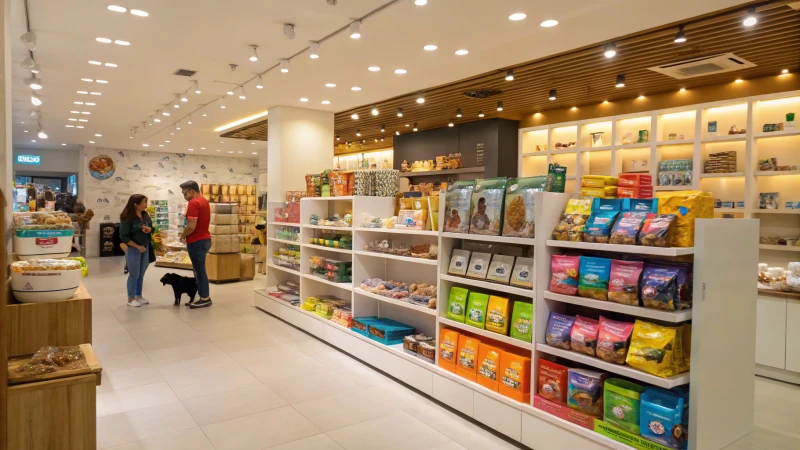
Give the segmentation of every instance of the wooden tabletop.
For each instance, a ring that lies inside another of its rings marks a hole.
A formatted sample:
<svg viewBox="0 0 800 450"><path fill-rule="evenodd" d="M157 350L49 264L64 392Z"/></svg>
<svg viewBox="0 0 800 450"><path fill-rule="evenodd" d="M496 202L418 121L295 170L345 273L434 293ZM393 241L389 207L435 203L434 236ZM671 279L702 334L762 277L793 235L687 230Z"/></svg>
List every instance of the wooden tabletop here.
<svg viewBox="0 0 800 450"><path fill-rule="evenodd" d="M758 296L764 296L780 298L791 299L796 300L800 300L800 293L794 292L789 292L767 289L758 289Z"/></svg>
<svg viewBox="0 0 800 450"><path fill-rule="evenodd" d="M84 354L88 366L76 369L65 370L42 374L29 374L19 373L16 369L30 361L32 355L10 358L8 361L8 384L12 385L57 379L86 374L98 374L102 372L102 367L93 350L91 344L81 344L79 347ZM97 385L100 385L100 377L98 376Z"/></svg>

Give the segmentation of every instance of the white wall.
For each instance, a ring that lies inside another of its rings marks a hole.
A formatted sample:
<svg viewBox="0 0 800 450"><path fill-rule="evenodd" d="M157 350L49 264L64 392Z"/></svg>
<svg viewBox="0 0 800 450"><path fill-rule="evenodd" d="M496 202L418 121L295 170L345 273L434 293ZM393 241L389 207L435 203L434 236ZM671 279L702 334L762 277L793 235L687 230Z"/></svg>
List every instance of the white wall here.
<svg viewBox="0 0 800 450"><path fill-rule="evenodd" d="M172 209L184 202L179 185L185 181L193 180L200 184L257 184L258 163L256 159L232 158L202 155L149 152L90 147L84 149L82 198L87 208L93 209L95 213L87 238L87 255L93 256L99 255L99 224L105 222L119 222L119 215L131 194L137 193L145 195L151 200L169 200ZM89 174L89 163L93 157L107 154L113 161L115 168L114 174L106 180L98 180Z"/></svg>
<svg viewBox="0 0 800 450"><path fill-rule="evenodd" d="M269 109L268 138L268 191L271 201L284 198L285 191L290 190L306 191L305 175L309 173L319 173L330 168L333 155L334 123L334 113L282 106Z"/></svg>

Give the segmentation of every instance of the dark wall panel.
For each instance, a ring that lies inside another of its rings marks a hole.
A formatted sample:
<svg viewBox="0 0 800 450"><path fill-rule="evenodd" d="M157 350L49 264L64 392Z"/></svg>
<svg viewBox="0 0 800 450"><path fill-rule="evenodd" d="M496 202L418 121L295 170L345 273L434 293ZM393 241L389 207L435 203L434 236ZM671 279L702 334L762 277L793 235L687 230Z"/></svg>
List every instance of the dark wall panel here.
<svg viewBox="0 0 800 450"><path fill-rule="evenodd" d="M459 148L459 135L457 127L446 127L435 129L416 132L410 132L394 137L394 169L400 170L403 159L407 161L409 165L415 161L420 160L435 160L436 156L447 155L451 153L457 153Z"/></svg>

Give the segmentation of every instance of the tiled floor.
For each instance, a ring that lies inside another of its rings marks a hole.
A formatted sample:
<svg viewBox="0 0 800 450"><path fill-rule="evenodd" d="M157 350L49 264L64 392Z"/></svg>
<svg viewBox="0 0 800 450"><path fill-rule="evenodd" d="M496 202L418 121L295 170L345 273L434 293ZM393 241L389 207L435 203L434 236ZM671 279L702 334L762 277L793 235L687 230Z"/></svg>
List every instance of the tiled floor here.
<svg viewBox="0 0 800 450"><path fill-rule="evenodd" d="M213 307L201 310L173 307L172 291L158 282L162 274L171 271L190 276L190 272L149 267L143 292L152 304L141 308L127 307L121 258L89 259L90 276L84 280L93 297L94 346L103 366L103 382L97 394L97 425L98 447L131 450L230 450L427 449L446 450L513 449L517 447L340 352L253 307L253 288L263 286L263 280L211 286ZM757 378L756 418L758 429L728 449L735 450L798 450L800 446L800 388Z"/></svg>

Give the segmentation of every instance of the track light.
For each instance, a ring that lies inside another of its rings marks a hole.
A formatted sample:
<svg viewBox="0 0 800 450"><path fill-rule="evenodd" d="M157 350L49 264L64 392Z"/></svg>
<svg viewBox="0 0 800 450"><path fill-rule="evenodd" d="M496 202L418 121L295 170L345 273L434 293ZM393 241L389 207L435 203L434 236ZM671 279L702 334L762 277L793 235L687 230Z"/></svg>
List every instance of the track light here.
<svg viewBox="0 0 800 450"><path fill-rule="evenodd" d="M357 129L356 132L356 136L359 137L361 136L360 129Z"/></svg>
<svg viewBox="0 0 800 450"><path fill-rule="evenodd" d="M359 119L359 115L358 114L354 112L351 116L351 117L353 120L357 120Z"/></svg>
<svg viewBox="0 0 800 450"><path fill-rule="evenodd" d="M399 133L401 132L397 131L396 130L395 135L399 136L401 134Z"/></svg>
<svg viewBox="0 0 800 450"><path fill-rule="evenodd" d="M193 85L195 94L201 94L201 91L199 87L199 82L196 80L192 80Z"/></svg>
<svg viewBox="0 0 800 450"><path fill-rule="evenodd" d="M280 71L283 73L288 73L289 71L288 64L289 66L289 60L287 59L281 59L280 62Z"/></svg>
<svg viewBox="0 0 800 450"><path fill-rule="evenodd" d="M758 21L758 19L755 11L755 7L750 7L748 10L748 14L743 21L743 25L749 27L754 26Z"/></svg>
<svg viewBox="0 0 800 450"><path fill-rule="evenodd" d="M153 119L153 121L157 123L161 122L160 118L158 116L160 115L161 111L162 110L156 110L155 112L155 116Z"/></svg>
<svg viewBox="0 0 800 450"><path fill-rule="evenodd" d="M555 89L553 89L549 91L549 97L548 95L549 100L553 101L557 99L557 90Z"/></svg>
<svg viewBox="0 0 800 450"><path fill-rule="evenodd" d="M153 116L149 116L149 125L151 125L152 127L153 123Z"/></svg>
<svg viewBox="0 0 800 450"><path fill-rule="evenodd" d="M427 4L428 2L428 0L415 0L415 5L419 6L423 6Z"/></svg>
<svg viewBox="0 0 800 450"><path fill-rule="evenodd" d="M37 37L35 31L29 31L20 36L20 40L24 45L27 50L32 51L36 50L37 42Z"/></svg>
<svg viewBox="0 0 800 450"><path fill-rule="evenodd" d="M620 88L625 86L625 75L623 74L618 74L616 77L616 82L615 87Z"/></svg>
<svg viewBox="0 0 800 450"><path fill-rule="evenodd" d="M222 109L226 109L225 101L225 97L224 96L220 98L220 108Z"/></svg>
<svg viewBox="0 0 800 450"><path fill-rule="evenodd" d="M416 100L416 102L419 104L423 104L425 103L425 99L422 93L421 92Z"/></svg>
<svg viewBox="0 0 800 450"><path fill-rule="evenodd" d="M258 61L258 57L257 50L258 46L256 45L251 45L249 46L252 50L252 54L249 59L251 62L255 62Z"/></svg>
<svg viewBox="0 0 800 450"><path fill-rule="evenodd" d="M320 46L319 42L315 41L309 41L310 48L310 52L309 57L312 59L317 59L319 58L320 50Z"/></svg>
<svg viewBox="0 0 800 450"><path fill-rule="evenodd" d="M508 81L512 81L514 80L513 69L508 69L506 75L505 80Z"/></svg>
<svg viewBox="0 0 800 450"><path fill-rule="evenodd" d="M243 86L240 86L239 89L239 94L238 98L243 100L246 99L246 94Z"/></svg>
<svg viewBox="0 0 800 450"><path fill-rule="evenodd" d="M290 40L294 39L295 35L294 25L289 23L285 23L283 26L283 31L285 36Z"/></svg>
<svg viewBox="0 0 800 450"><path fill-rule="evenodd" d="M173 105L173 106L175 109L179 109L180 108L181 94L177 94L175 95L175 99Z"/></svg>
<svg viewBox="0 0 800 450"><path fill-rule="evenodd" d="M374 116L378 116L379 114L379 110L378 110L376 105L373 105L372 109L371 110L371 114Z"/></svg>
<svg viewBox="0 0 800 450"><path fill-rule="evenodd" d="M397 117L403 117L403 110L402 108L398 108L397 113Z"/></svg>
<svg viewBox="0 0 800 450"><path fill-rule="evenodd" d="M35 93L35 92L31 94L31 103L35 106L40 106L42 103L42 101L37 93Z"/></svg>
<svg viewBox="0 0 800 450"><path fill-rule="evenodd" d="M188 102L189 100L186 92L184 92L180 97L181 102Z"/></svg>
<svg viewBox="0 0 800 450"><path fill-rule="evenodd" d="M457 108L456 116L457 118L461 118L463 116L461 108Z"/></svg>
<svg viewBox="0 0 800 450"><path fill-rule="evenodd" d="M35 109L31 111L30 116L37 119L40 117L40 112L37 110Z"/></svg>
<svg viewBox="0 0 800 450"><path fill-rule="evenodd" d="M481 111L479 111L478 116L480 118L484 117L486 115Z"/></svg>
<svg viewBox="0 0 800 450"><path fill-rule="evenodd" d="M30 77L32 78L27 78L24 80L25 84L29 86L30 88L34 90L38 90L42 89L42 87L41 80L37 79L36 75L34 74Z"/></svg>
<svg viewBox="0 0 800 450"><path fill-rule="evenodd" d="M498 101L497 104L497 111L503 111L503 103L502 101Z"/></svg>
<svg viewBox="0 0 800 450"><path fill-rule="evenodd" d="M336 137L337 142L338 141L340 140L340 136L338 134Z"/></svg>
<svg viewBox="0 0 800 450"><path fill-rule="evenodd" d="M416 131L414 132L418 131L418 127L417 122L414 122L413 131Z"/></svg>
<svg viewBox="0 0 800 450"><path fill-rule="evenodd" d="M205 107L206 106L203 106L202 111L202 117L207 117L207 113Z"/></svg>
<svg viewBox="0 0 800 450"><path fill-rule="evenodd" d="M23 69L29 70L35 66L36 64L34 60L29 56L23 60L20 64Z"/></svg>
<svg viewBox="0 0 800 450"><path fill-rule="evenodd" d="M684 27L685 26L681 25L678 31L674 40L675 43L683 43L687 41L686 35L684 31Z"/></svg>
<svg viewBox="0 0 800 450"><path fill-rule="evenodd" d="M613 58L616 54L616 44L613 42L606 44L604 48L604 54L606 58Z"/></svg>
<svg viewBox="0 0 800 450"><path fill-rule="evenodd" d="M449 121L448 126L449 127L454 127L454 119L451 118Z"/></svg>
<svg viewBox="0 0 800 450"><path fill-rule="evenodd" d="M362 21L358 20L353 22L350 25L350 37L353 39L359 39L361 36L360 30L361 22Z"/></svg>
<svg viewBox="0 0 800 450"><path fill-rule="evenodd" d="M263 79L261 75L258 76L258 81L256 85L256 88L259 89L263 89Z"/></svg>
<svg viewBox="0 0 800 450"><path fill-rule="evenodd" d="M161 114L164 116L169 116L171 115L168 111L164 110Z"/></svg>
<svg viewBox="0 0 800 450"><path fill-rule="evenodd" d="M47 139L48 137L48 136L42 129L40 125L39 130L37 136L41 139Z"/></svg>
<svg viewBox="0 0 800 450"><path fill-rule="evenodd" d="M380 130L382 131L380 132L385 132L385 124L382 124Z"/></svg>

